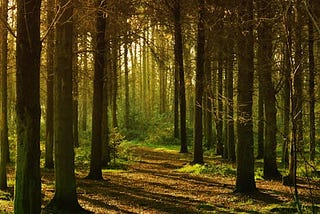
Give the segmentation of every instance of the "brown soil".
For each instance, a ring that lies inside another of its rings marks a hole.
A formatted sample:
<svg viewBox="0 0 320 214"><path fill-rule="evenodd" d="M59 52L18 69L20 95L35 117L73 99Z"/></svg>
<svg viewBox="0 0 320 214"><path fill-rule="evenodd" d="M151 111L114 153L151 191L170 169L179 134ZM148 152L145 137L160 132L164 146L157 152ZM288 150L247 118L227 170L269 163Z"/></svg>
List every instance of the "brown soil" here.
<svg viewBox="0 0 320 214"><path fill-rule="evenodd" d="M105 180L99 181L95 181L84 179L86 171L77 173L78 195L79 202L83 208L96 213L170 213L178 214L197 213L271 213L294 213L295 210L282 210L272 209L271 205L277 204L282 206L292 204L293 200L293 189L282 185L280 181L273 181L257 180L257 187L260 191L250 196L245 196L233 193L235 181L234 177L224 177L216 175L196 175L188 173L180 173L175 170L190 162L192 158L192 154L180 154L176 152L161 151L145 147L134 147L132 150L136 157L134 162L129 166L128 170L123 171L107 172L103 174ZM313 184L312 189L313 197L310 197L309 184L300 181L299 186L300 198L304 205L309 204L314 200L320 204L320 184ZM43 173L42 186L45 197L48 200L52 198L54 193L53 184L53 173L47 171ZM206 161L216 164L222 164L221 160L207 158ZM49 201L44 201L44 205L48 202Z"/></svg>

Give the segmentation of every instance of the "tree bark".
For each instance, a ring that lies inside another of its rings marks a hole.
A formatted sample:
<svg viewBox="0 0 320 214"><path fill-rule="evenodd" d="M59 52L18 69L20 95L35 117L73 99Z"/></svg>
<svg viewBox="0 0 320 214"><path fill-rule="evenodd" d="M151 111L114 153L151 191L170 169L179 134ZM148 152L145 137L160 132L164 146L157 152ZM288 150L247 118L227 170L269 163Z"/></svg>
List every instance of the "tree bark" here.
<svg viewBox="0 0 320 214"><path fill-rule="evenodd" d="M227 139L228 153L228 157L230 161L234 162L236 161L235 148L235 143L234 122L234 98L233 100L234 92L233 94L234 87L233 83L234 79L233 75L234 63L234 45L233 38L229 38L228 40L227 49L226 70L227 92L227 125L226 123L227 129Z"/></svg>
<svg viewBox="0 0 320 214"><path fill-rule="evenodd" d="M45 167L49 169L53 169L54 167L53 152L53 120L54 122L53 113L53 86L54 66L53 62L54 58L54 31L52 28L48 34L47 41L47 53L46 57L47 67L47 89L46 112L46 129L45 160ZM52 0L48 0L47 3L47 26L50 27L52 23L54 16L54 1Z"/></svg>
<svg viewBox="0 0 320 214"><path fill-rule="evenodd" d="M46 208L49 211L55 213L65 213L80 212L83 210L78 203L76 191L76 182L74 170L75 169L74 162L73 124L72 86L73 44L73 22L72 18L73 14L73 2L68 0L60 0L56 3L65 8L62 12L60 18L56 24L56 39L55 52L54 99L54 127L55 165L55 195Z"/></svg>
<svg viewBox="0 0 320 214"><path fill-rule="evenodd" d="M15 213L31 213L38 214L41 210L41 192L40 169L40 79L40 55L41 51L40 34L40 12L41 0L17 0L17 29L16 52L16 91L17 99L16 108L17 124L17 148L16 171L14 210Z"/></svg>
<svg viewBox="0 0 320 214"><path fill-rule="evenodd" d="M276 92L273 85L272 78L273 49L272 22L270 21L273 17L272 12L272 5L269 0L268 2L262 0L258 2L258 15L261 20L260 24L258 28L258 66L259 72L261 76L260 80L262 85L263 91L262 95L265 106L266 135L264 145L264 179L281 179L281 175L277 168L276 153L277 141L276 137L277 129L277 122L276 115L277 117L276 102Z"/></svg>
<svg viewBox="0 0 320 214"><path fill-rule="evenodd" d="M7 83L8 75L7 71L8 71L7 67L8 63L8 32L5 25L1 21L0 26L0 33L1 31L0 40L0 53L1 85L1 103L0 110L1 108L0 117L0 189L4 191L7 187L7 170L6 168L7 164L10 160L8 134L8 90ZM2 0L0 6L0 12L1 20L6 22L8 18L8 0Z"/></svg>
<svg viewBox="0 0 320 214"><path fill-rule="evenodd" d="M253 25L249 22L253 21L253 0L241 0L239 3L239 18L238 47L238 61L239 65L238 78L238 109L237 132L238 136L237 153L237 165L236 188L236 192L247 194L256 191L256 186L254 178L254 153L253 149L254 147L253 132L252 109L253 99L252 101L253 89L253 84L254 64L253 60L254 56L253 42Z"/></svg>
<svg viewBox="0 0 320 214"><path fill-rule="evenodd" d="M315 159L315 149L316 145L315 134L315 68L314 47L314 34L313 21L309 17L308 24L308 40L309 61L309 104L310 108L309 110L310 120L309 118L310 134L309 136L310 140L309 150L310 154L309 159L312 161L316 160ZM309 6L312 11L312 2L313 1L309 0Z"/></svg>
<svg viewBox="0 0 320 214"><path fill-rule="evenodd" d="M124 56L125 74L125 81L124 85L125 89L125 107L124 120L124 124L127 129L130 128L130 120L129 122L130 113L129 90L129 76L128 59L128 38L127 34L125 38Z"/></svg>
<svg viewBox="0 0 320 214"><path fill-rule="evenodd" d="M96 20L96 28L97 32L96 39L96 50L95 54L94 75L94 83L93 102L92 125L92 138L91 153L90 170L89 174L86 178L97 180L103 179L102 174L102 155L101 151L102 147L102 121L103 87L105 56L105 39L106 21L102 12L98 9ZM96 4L100 6L100 3Z"/></svg>
<svg viewBox="0 0 320 214"><path fill-rule="evenodd" d="M202 114L203 106L202 102L204 85L204 67L205 55L204 57L205 49L205 35L204 16L205 4L204 0L198 0L199 4L199 17L198 26L197 45L196 68L196 72L195 105L195 109L194 132L194 155L192 163L195 164L204 164L203 156L202 135L203 135L202 118Z"/></svg>
<svg viewBox="0 0 320 214"><path fill-rule="evenodd" d="M174 3L174 39L175 43L174 47L175 57L175 65L179 75L179 89L180 111L180 143L181 141L180 153L187 153L188 151L187 145L186 126L186 106L185 85L184 74L183 53L183 43L182 39L181 18L181 9L180 0L175 0Z"/></svg>

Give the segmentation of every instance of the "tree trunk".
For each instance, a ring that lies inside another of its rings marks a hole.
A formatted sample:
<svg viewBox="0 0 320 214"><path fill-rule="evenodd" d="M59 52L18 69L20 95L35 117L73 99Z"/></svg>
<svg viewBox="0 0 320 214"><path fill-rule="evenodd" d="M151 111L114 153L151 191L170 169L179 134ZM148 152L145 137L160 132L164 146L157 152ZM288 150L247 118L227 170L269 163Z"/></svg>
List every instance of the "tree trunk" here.
<svg viewBox="0 0 320 214"><path fill-rule="evenodd" d="M212 76L212 70L211 65L211 61L207 56L207 61L205 62L206 88L205 90L206 94L206 98L205 96L206 102L206 109L205 107L206 115L206 122L205 120L206 128L206 146L208 150L213 148L213 139L214 141L213 134L213 107L212 101L213 99Z"/></svg>
<svg viewBox="0 0 320 214"><path fill-rule="evenodd" d="M14 207L15 213L31 213L38 214L41 210L41 191L40 168L40 80L40 54L41 50L40 35L40 9L41 1L35 0L17 0L17 27L16 50L16 87L17 101L16 105L17 123L17 148L16 173Z"/></svg>
<svg viewBox="0 0 320 214"><path fill-rule="evenodd" d="M199 15L198 28L197 45L196 68L196 72L195 105L195 109L194 132L194 155L192 163L197 164L204 164L203 156L202 135L203 135L202 118L202 113L203 107L202 103L204 84L204 67L205 55L204 57L205 49L205 35L204 16L205 4L204 0L199 0Z"/></svg>
<svg viewBox="0 0 320 214"><path fill-rule="evenodd" d="M310 143L309 147L310 155L309 159L314 162L315 156L315 149L316 145L315 140L315 69L314 48L314 35L313 22L310 17L308 23L308 33L309 39L308 43L309 55L309 103L310 107L309 112L310 117L309 121L310 127ZM312 2L313 1L309 0L310 9L312 10Z"/></svg>
<svg viewBox="0 0 320 214"><path fill-rule="evenodd" d="M125 89L125 107L124 120L124 124L127 129L130 128L130 123L129 119L130 113L129 90L129 76L128 59L128 37L127 35L125 39L124 56L125 74L125 81L124 85Z"/></svg>
<svg viewBox="0 0 320 214"><path fill-rule="evenodd" d="M234 88L233 84L234 78L233 79L234 59L234 45L233 38L229 38L231 39L228 39L227 49L226 70L227 93L227 125L226 123L227 129L227 139L228 153L228 157L230 161L234 162L236 161L235 148L234 124L234 116L233 118L234 110L233 92Z"/></svg>
<svg viewBox="0 0 320 214"><path fill-rule="evenodd" d="M222 51L219 51L218 62L218 94L217 99L218 97L217 114L216 112L217 118L216 126L217 132L217 155L219 155L223 156L224 147L223 146L223 104L222 100L223 94L222 96L223 90L223 64Z"/></svg>
<svg viewBox="0 0 320 214"><path fill-rule="evenodd" d="M254 147L253 132L252 109L253 99L252 101L253 89L253 84L254 64L253 60L254 56L253 42L253 27L250 23L253 19L253 0L241 0L239 3L239 13L240 23L238 35L238 62L239 66L238 77L238 109L237 132L238 136L237 155L237 165L236 188L236 192L248 194L256 191L256 186L254 178L254 153L253 149Z"/></svg>
<svg viewBox="0 0 320 214"><path fill-rule="evenodd" d="M55 194L53 199L51 200L46 209L52 212L67 213L78 212L82 210L77 200L76 187L76 182L74 170L74 156L73 131L73 118L72 91L72 85L73 45L73 20L72 22L73 8L72 1L66 0L60 0L56 3L60 6L64 6L64 9L56 25L55 65L54 86L54 135L55 157Z"/></svg>
<svg viewBox="0 0 320 214"><path fill-rule="evenodd" d="M104 62L105 54L105 39L106 21L102 12L98 10L96 20L96 46L94 70L94 81L93 102L92 125L92 136L91 153L90 170L89 174L86 178L97 180L103 179L102 174L102 152L101 154L102 146L102 121L103 87L104 70L105 60ZM100 5L100 1L99 3L96 5Z"/></svg>
<svg viewBox="0 0 320 214"><path fill-rule="evenodd" d="M73 127L73 139L74 147L79 147L79 142L78 119L79 115L78 110L79 90L79 75L78 58L78 54L77 56L78 49L77 44L78 46L77 36L75 36L74 39L73 49L76 54L73 58L73 78L72 76L73 82Z"/></svg>
<svg viewBox="0 0 320 214"><path fill-rule="evenodd" d="M263 82L261 71L259 68L258 73L259 84L258 101L258 139L258 144L257 159L262 159L264 154L264 145L265 125L264 116L265 118L264 105L263 91L262 80Z"/></svg>
<svg viewBox="0 0 320 214"><path fill-rule="evenodd" d="M8 32L5 25L2 23L0 23L0 33L1 31L0 40L0 54L1 86L1 93L0 97L1 99L1 103L0 110L1 108L0 117L0 189L4 191L7 187L7 172L6 168L7 164L10 160L9 150L8 131L8 97L7 82L8 76L7 71L8 71L7 67L8 63ZM8 18L7 19L8 11L8 0L2 0L0 6L0 19L6 22Z"/></svg>
<svg viewBox="0 0 320 214"><path fill-rule="evenodd" d="M114 38L112 42L112 84L112 127L114 128L118 127L117 112L117 106L118 88L118 48L119 44L118 43L118 38Z"/></svg>
<svg viewBox="0 0 320 214"><path fill-rule="evenodd" d="M88 95L87 80L88 82L86 75L83 75L82 86L83 90L82 95L82 110L81 112L82 118L81 122L82 126L82 131L86 131L87 129L87 116L88 112L87 108L88 102ZM88 52L87 41L87 36L86 32L83 36L83 44L84 52L82 56L83 64L83 72L86 73L88 72L88 55L87 50Z"/></svg>
<svg viewBox="0 0 320 214"><path fill-rule="evenodd" d="M289 173L285 180L284 184L291 186L296 186L296 181L297 159L297 152L303 152L303 129L302 112L303 108L302 103L302 81L303 77L302 58L302 37L301 33L303 25L302 24L302 3L296 1L295 20L295 26L294 30L295 44L294 67L292 70L294 70L294 73L290 75L294 77L291 83L291 100L292 104L291 107L292 129L292 141L290 146L289 167Z"/></svg>
<svg viewBox="0 0 320 214"><path fill-rule="evenodd" d="M45 167L49 169L53 169L54 167L53 152L53 119L54 121L53 114L53 82L54 70L53 72L54 66L53 62L54 58L54 31L52 28L48 34L47 41L47 53L46 57L47 67L47 89L46 112L46 129L45 160ZM48 0L47 5L48 3L47 16L47 26L50 27L52 23L54 16L54 1L52 0Z"/></svg>
<svg viewBox="0 0 320 214"><path fill-rule="evenodd" d="M290 99L291 77L291 72L292 64L291 66L292 44L292 20L291 9L290 7L287 13L287 17L288 17L285 24L287 33L286 38L284 52L284 73L285 77L284 78L283 99L283 133L282 154L282 163L285 167L288 165L289 159L288 161L289 155L288 149L290 142L290 106L291 102Z"/></svg>
<svg viewBox="0 0 320 214"><path fill-rule="evenodd" d="M273 85L272 78L273 49L272 41L273 41L272 31L272 27L273 23L270 21L273 17L272 13L272 9L270 2L266 2L262 0L258 2L259 13L258 11L259 18L261 18L261 22L258 28L258 65L259 73L261 76L260 80L261 80L260 84L262 84L263 91L262 95L265 106L266 133L264 145L264 179L281 179L281 175L277 168L276 153L277 141L276 137L277 129L277 122L276 117L277 113L276 106L276 93Z"/></svg>
<svg viewBox="0 0 320 214"><path fill-rule="evenodd" d="M174 3L174 38L175 44L174 48L175 56L175 66L179 75L179 83L180 117L180 140L181 142L180 153L187 153L188 151L187 145L186 126L186 107L185 86L184 75L183 54L183 43L182 39L181 18L181 11L180 0L175 0Z"/></svg>

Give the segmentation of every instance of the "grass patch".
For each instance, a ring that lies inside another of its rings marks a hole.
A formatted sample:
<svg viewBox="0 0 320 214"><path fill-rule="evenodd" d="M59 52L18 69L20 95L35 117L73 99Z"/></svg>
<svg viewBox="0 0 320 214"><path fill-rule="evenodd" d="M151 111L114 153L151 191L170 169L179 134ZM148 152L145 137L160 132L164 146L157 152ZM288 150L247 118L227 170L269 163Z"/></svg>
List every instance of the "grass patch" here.
<svg viewBox="0 0 320 214"><path fill-rule="evenodd" d="M226 177L231 177L235 176L236 172L235 168L233 168L230 164L226 164L222 165L211 163L213 164L208 164L202 165L198 164L192 165L188 164L179 169L175 170L182 173L201 174L207 174L220 175Z"/></svg>

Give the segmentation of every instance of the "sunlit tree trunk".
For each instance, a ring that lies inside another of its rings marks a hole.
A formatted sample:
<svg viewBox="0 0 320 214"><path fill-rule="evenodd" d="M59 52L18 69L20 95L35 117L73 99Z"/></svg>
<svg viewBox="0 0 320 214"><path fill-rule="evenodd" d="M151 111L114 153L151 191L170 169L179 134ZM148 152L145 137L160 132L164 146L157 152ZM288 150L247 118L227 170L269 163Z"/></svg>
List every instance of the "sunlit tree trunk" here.
<svg viewBox="0 0 320 214"><path fill-rule="evenodd" d="M131 105L134 106L136 105L136 74L138 62L137 57L137 44L133 44L131 48L130 47L130 51L132 66L131 84Z"/></svg>
<svg viewBox="0 0 320 214"><path fill-rule="evenodd" d="M55 33L56 39L55 49L54 88L54 135L55 157L55 193L53 198L48 205L47 208L50 212L53 211L61 213L75 213L81 211L82 209L78 203L76 191L76 182L74 170L75 169L74 162L73 126L72 84L73 47L73 22L72 18L73 14L73 2L68 0L58 0L57 5L65 7L56 25Z"/></svg>
<svg viewBox="0 0 320 214"><path fill-rule="evenodd" d="M78 53L77 55L78 49L78 37L79 36L75 35L74 40L75 40L73 46L73 51L75 54L75 56L73 58L73 74L72 78L73 82L73 91L72 89L73 97L73 137L74 145L75 147L79 147L79 135L78 126L79 118L78 120L79 114L78 110L79 96L79 74L78 57Z"/></svg>
<svg viewBox="0 0 320 214"><path fill-rule="evenodd" d="M203 156L202 135L203 135L202 118L203 103L202 103L204 84L204 77L205 45L205 35L204 16L205 4L204 0L198 0L199 4L199 12L198 29L197 42L196 71L195 106L194 134L194 151L193 164L204 164Z"/></svg>
<svg viewBox="0 0 320 214"><path fill-rule="evenodd" d="M87 108L88 102L88 94L87 81L88 81L86 77L87 76L86 74L88 71L88 55L87 50L88 52L87 41L87 33L86 33L83 35L82 44L83 42L82 47L84 48L84 52L82 56L83 66L83 71L82 71L84 74L82 78L82 97L81 102L82 100L81 122L82 126L81 124L82 131L86 131L87 129L87 116L88 112Z"/></svg>
<svg viewBox="0 0 320 214"><path fill-rule="evenodd" d="M129 76L128 59L128 39L126 35L125 41L124 51L124 56L125 74L125 81L124 85L125 89L125 107L124 120L124 124L126 128L129 128L130 126L129 115L130 117L130 108L129 97L130 99L129 92Z"/></svg>
<svg viewBox="0 0 320 214"><path fill-rule="evenodd" d="M1 103L0 110L1 108L0 117L0 189L4 191L7 187L7 173L6 166L8 161L10 161L9 154L8 128L8 98L7 75L8 68L7 70L8 60L8 32L5 25L1 21L0 26L0 59L1 81L1 93L0 97L1 99ZM8 0L1 0L0 9L0 17L3 22L7 22L8 4Z"/></svg>
<svg viewBox="0 0 320 214"><path fill-rule="evenodd" d="M17 101L16 105L17 123L17 148L16 171L14 206L14 212L18 214L28 214L32 213L37 214L41 213L41 191L40 168L40 80L40 56L41 52L40 33L40 12L41 0L17 0L17 27L16 50L16 87Z"/></svg>
<svg viewBox="0 0 320 214"><path fill-rule="evenodd" d="M239 22L238 43L238 64L239 69L238 74L238 114L237 127L238 141L236 153L237 155L237 165L236 188L235 192L244 193L251 193L256 190L256 186L254 178L254 154L253 147L254 149L252 109L253 99L252 100L253 93L254 55L254 51L253 47L254 43L253 36L253 25L251 23L253 19L253 0L239 0Z"/></svg>

